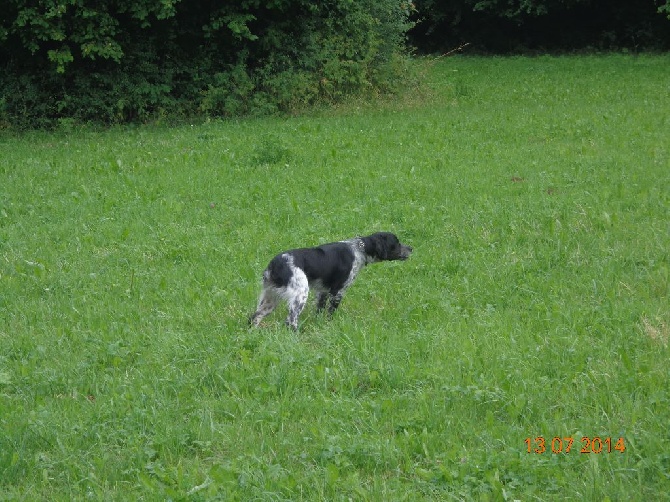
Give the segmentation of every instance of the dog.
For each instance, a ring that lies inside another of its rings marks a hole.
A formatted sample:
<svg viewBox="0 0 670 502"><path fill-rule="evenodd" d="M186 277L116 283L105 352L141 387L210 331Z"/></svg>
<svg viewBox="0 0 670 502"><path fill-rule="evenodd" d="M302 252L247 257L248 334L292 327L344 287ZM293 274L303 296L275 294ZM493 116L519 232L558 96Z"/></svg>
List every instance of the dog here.
<svg viewBox="0 0 670 502"><path fill-rule="evenodd" d="M328 303L328 312L331 316L339 305L346 290L351 284L361 269L368 264L382 261L407 260L412 252L412 247L402 244L394 234L389 232L380 232L364 237L358 237L348 240L325 244L316 247L294 249L279 254L272 259L263 274L261 293L256 311L248 318L251 325L256 326L284 300L288 303L289 312L285 324L294 330L298 329L298 318L307 301L309 290L313 289L317 294L317 312L322 312Z"/></svg>

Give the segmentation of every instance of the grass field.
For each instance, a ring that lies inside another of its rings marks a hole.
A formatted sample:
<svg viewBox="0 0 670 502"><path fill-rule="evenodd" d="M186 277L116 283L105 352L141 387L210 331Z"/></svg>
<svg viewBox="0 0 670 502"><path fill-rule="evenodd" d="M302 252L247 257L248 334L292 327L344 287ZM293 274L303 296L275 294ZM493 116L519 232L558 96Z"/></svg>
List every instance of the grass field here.
<svg viewBox="0 0 670 502"><path fill-rule="evenodd" d="M320 112L300 117L218 122L175 128L161 126L0 136L0 500L669 500L670 481L670 56L608 56L597 57L453 58L426 64L426 88L397 102ZM331 321L306 308L298 334L283 327L284 310L266 318L261 329L248 329L246 319L255 306L262 269L282 249L342 239L379 230L392 230L415 249L410 261L376 264L362 271Z"/></svg>

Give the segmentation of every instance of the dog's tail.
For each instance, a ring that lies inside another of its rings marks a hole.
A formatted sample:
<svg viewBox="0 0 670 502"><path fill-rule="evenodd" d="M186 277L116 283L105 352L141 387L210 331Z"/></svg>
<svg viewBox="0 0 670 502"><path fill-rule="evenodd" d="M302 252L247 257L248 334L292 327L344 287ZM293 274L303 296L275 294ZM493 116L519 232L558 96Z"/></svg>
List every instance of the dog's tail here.
<svg viewBox="0 0 670 502"><path fill-rule="evenodd" d="M269 264L263 275L263 283L277 287L286 287L292 277L293 273L289 264L289 257L284 254L275 257Z"/></svg>

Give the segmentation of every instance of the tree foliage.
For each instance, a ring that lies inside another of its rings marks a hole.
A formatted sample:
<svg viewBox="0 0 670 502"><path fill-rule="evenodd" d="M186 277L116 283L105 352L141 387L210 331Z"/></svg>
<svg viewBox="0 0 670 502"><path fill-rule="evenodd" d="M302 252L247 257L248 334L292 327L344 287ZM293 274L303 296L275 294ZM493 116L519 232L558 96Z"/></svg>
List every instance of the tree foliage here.
<svg viewBox="0 0 670 502"><path fill-rule="evenodd" d="M336 102L353 93L387 91L402 85L407 30L415 47L424 52L447 50L466 42L484 51L551 50L632 48L670 49L670 0L383 0L183 0L0 0L0 128L9 124L32 127L73 120L112 123L191 115L224 116L294 110L318 102Z"/></svg>
<svg viewBox="0 0 670 502"><path fill-rule="evenodd" d="M410 7L395 0L328 0L319 3L305 0L190 0L101 0L93 3L82 0L0 0L0 66L5 70L0 77L0 120L38 125L63 118L116 122L149 118L161 114L193 114L230 115L292 109L321 99L336 100L352 92L385 89L395 80L392 75L400 72Z"/></svg>
<svg viewBox="0 0 670 502"><path fill-rule="evenodd" d="M670 48L670 26L662 13L670 14L670 0L427 0L416 0L417 13L416 17L417 25L411 33L411 41L423 50L428 52L450 49L464 42L468 42L477 49L489 52L504 52L530 50L542 50L561 51L592 48L608 50L626 48L633 50Z"/></svg>

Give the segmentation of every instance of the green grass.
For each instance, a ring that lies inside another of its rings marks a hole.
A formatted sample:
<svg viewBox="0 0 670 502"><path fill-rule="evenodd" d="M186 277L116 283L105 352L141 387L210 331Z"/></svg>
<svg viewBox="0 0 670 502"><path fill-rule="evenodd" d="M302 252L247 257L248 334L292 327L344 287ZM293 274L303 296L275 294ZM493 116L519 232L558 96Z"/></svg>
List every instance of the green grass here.
<svg viewBox="0 0 670 502"><path fill-rule="evenodd" d="M179 128L145 127L0 137L0 500L461 500L658 500L670 494L670 298L670 57L613 55L600 57L443 59L427 67L429 91L400 101L291 118L218 122ZM284 310L266 318L261 329L248 329L245 318L255 307L261 271L276 251L345 238L378 230L392 230L415 249L408 262L378 264L364 269L331 322L306 308L298 334L283 328ZM575 437L571 453L526 453L526 438ZM625 439L625 452L579 454L582 436Z"/></svg>

